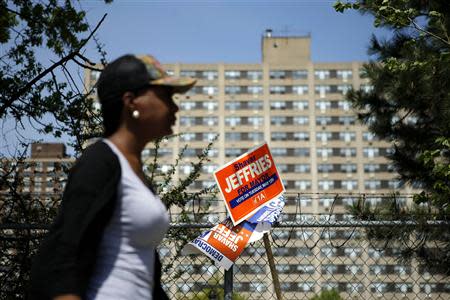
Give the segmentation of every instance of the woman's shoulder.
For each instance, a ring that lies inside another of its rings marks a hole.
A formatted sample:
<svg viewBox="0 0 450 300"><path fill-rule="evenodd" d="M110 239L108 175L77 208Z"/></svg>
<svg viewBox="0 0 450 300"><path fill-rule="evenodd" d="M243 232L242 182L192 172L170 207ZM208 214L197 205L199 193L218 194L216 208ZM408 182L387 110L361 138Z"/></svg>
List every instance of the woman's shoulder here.
<svg viewBox="0 0 450 300"><path fill-rule="evenodd" d="M111 161L117 161L118 163L118 159L116 155L110 147L102 140L98 140L85 148L82 153L78 160L81 161L87 161L85 160L92 161L102 160Z"/></svg>
<svg viewBox="0 0 450 300"><path fill-rule="evenodd" d="M114 169L120 169L120 165L119 160L117 156L107 144L101 140L99 140L85 148L81 156L77 160L72 171L73 172L82 170L87 171L90 173L109 172Z"/></svg>

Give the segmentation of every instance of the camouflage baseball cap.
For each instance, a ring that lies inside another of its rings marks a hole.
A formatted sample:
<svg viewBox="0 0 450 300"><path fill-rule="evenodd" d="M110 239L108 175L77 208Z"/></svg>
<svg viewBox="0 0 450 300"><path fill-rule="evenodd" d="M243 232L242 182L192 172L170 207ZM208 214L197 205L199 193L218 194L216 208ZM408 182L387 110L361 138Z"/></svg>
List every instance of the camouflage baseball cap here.
<svg viewBox="0 0 450 300"><path fill-rule="evenodd" d="M173 89L174 93L184 93L194 86L196 79L185 77L177 77L169 76L158 61L151 55L138 56L130 55L124 55L111 62L105 67L100 76L97 85L97 90L100 101L104 102L111 98L119 96L128 91L135 91L150 85L166 86Z"/></svg>

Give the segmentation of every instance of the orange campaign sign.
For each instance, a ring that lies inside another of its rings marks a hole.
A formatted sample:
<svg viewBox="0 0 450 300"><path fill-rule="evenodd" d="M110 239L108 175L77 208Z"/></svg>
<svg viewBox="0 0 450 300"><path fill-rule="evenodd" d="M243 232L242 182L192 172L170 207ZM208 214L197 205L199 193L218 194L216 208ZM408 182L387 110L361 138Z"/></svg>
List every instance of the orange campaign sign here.
<svg viewBox="0 0 450 300"><path fill-rule="evenodd" d="M226 204L227 209L234 225L237 225L255 212L266 203L282 194L285 190L271 154L267 143L252 149L219 169L214 174L215 178Z"/></svg>

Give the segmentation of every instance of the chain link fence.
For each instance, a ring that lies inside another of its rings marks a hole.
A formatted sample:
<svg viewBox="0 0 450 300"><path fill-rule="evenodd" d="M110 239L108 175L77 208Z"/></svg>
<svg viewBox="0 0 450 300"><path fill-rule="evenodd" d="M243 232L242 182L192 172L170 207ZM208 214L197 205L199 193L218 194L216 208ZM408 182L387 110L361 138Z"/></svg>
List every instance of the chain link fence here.
<svg viewBox="0 0 450 300"><path fill-rule="evenodd" d="M450 299L450 278L447 273L434 272L414 259L409 260L401 258L401 254L405 249L401 242L387 243L382 240L370 240L366 238L367 230L374 225L369 222L352 222L331 223L327 222L285 224L281 223L271 231L271 247L275 261L283 299L310 299L324 290L336 290L343 299ZM217 268L209 259L202 255L173 257L170 250L171 246L166 244L161 247L163 261L173 261L176 271L164 276L165 287L173 299L221 299L216 295L223 295L224 271ZM242 297L232 299L277 299L275 293L265 248L261 240L248 246L233 266L233 293ZM384 230L391 227L398 229L405 225L392 223L375 224ZM444 229L445 224L433 224L437 230Z"/></svg>
<svg viewBox="0 0 450 300"><path fill-rule="evenodd" d="M393 219L377 220L350 214L345 202L361 201L361 195L344 198L331 195L297 195L287 197L286 206L280 220L270 233L271 248L275 262L275 268L279 278L282 299L311 299L325 290L333 290L343 299L450 299L450 270L445 264L440 267L436 260L425 261L427 256L440 258L434 254L450 255L447 249L450 238L450 224L448 220L420 222L416 219ZM180 256L179 251L186 241L212 227L226 216L220 201L211 204L209 212L202 215L196 215L196 222L181 224L175 211L171 213L172 225L169 233L159 249L164 267L163 282L170 299L185 300L220 299L277 299L265 247L262 240L249 245L238 259L231 271L227 273L216 267L210 259L203 255ZM48 225L6 224L2 223L0 229L0 299L22 299L27 283L30 260ZM233 297L224 297L225 276L229 287L232 283ZM367 201L373 201L368 196Z"/></svg>

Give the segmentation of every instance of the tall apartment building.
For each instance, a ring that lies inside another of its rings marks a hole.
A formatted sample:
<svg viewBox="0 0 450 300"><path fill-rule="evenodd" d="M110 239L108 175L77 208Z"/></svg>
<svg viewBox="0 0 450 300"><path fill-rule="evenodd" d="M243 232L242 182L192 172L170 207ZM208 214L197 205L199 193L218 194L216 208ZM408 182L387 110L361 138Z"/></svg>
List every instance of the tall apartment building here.
<svg viewBox="0 0 450 300"><path fill-rule="evenodd" d="M364 193L373 204L381 201L379 195L397 190L409 195L413 189L400 185L392 166L384 156L392 150L391 145L379 140L360 124L344 94L351 88L369 90L371 85L361 77L363 62L320 63L311 61L310 36L274 36L269 29L262 38L262 62L258 64L235 64L211 63L193 64L171 63L163 65L170 75L195 77L197 85L188 94L175 96L180 109L174 131L183 135L161 143L161 171L167 171L185 144L189 144L176 176L183 177L192 171L190 163L217 134L218 138L209 154L211 162L204 166L202 175L191 188L198 189L214 184L212 173L217 168L264 141L268 143L288 193L297 194L302 214L296 213L296 201L289 197L282 219L292 221L307 220L315 215L329 211L336 193L343 195ZM312 250L305 245L318 233L312 229L295 231L292 245L275 251L280 258L277 265L287 299L299 291L311 295L323 288L333 287L352 295L356 291L364 296L390 292L394 298L401 294L410 298L422 292L426 293L432 287L426 282L420 283L420 275L409 266L398 265L393 257L395 248L382 253L366 245L354 244L337 250L322 243ZM263 299L271 299L271 294L266 294L269 275L261 279L260 275L269 273L267 265L245 263L240 265L235 286L239 291L262 294ZM174 291L183 294L193 290L205 278L198 276L189 282L179 281ZM334 213L346 219L344 204L349 204L357 197L342 197L337 204ZM343 240L349 237L349 232L345 230L327 230L327 238ZM85 79L88 87L93 87L99 76L98 72L86 71ZM198 275L210 266L186 264L185 268ZM264 248L249 248L244 252L243 257L263 252ZM295 282L289 281L289 274L299 274ZM278 230L280 238L286 238L286 231ZM405 281L404 273L418 281ZM151 148L145 150L144 156L151 157ZM358 230L350 234L362 236ZM171 250L162 248L163 255Z"/></svg>
<svg viewBox="0 0 450 300"><path fill-rule="evenodd" d="M58 143L33 143L31 146L30 156L19 160L4 159L1 162L2 173L6 174L12 172L8 179L11 183L15 180L13 175L19 175L19 182L17 188L17 192L30 193L36 198L41 198L44 202L47 198L48 201L59 200L60 196L66 184L68 171L74 163L75 159L66 155L66 148L64 144ZM0 192L7 192L10 188L5 184ZM55 197L58 199L53 199Z"/></svg>
<svg viewBox="0 0 450 300"><path fill-rule="evenodd" d="M188 142L190 149L185 153L186 163L182 165L179 176L190 171L189 161L203 150L208 141L219 135L211 153L211 164L204 166L204 174L193 188L200 188L214 184L211 174L214 169L264 141L268 142L288 192L297 193L359 193L378 194L400 189L405 192L410 192L409 188L403 188L397 179L391 164L383 157L392 150L388 143L377 140L366 127L359 124L344 94L351 88L368 90L370 86L366 80L361 78L362 62L319 63L311 61L310 37L274 37L268 29L262 40L262 64L187 64L177 63L164 65L170 75L195 77L198 81L196 86L186 94L176 96L180 110L174 132L183 133L179 138L170 140L162 145L163 165L173 163L180 149ZM86 72L87 86L93 86L98 76L98 72ZM149 149L145 155L151 155Z"/></svg>

